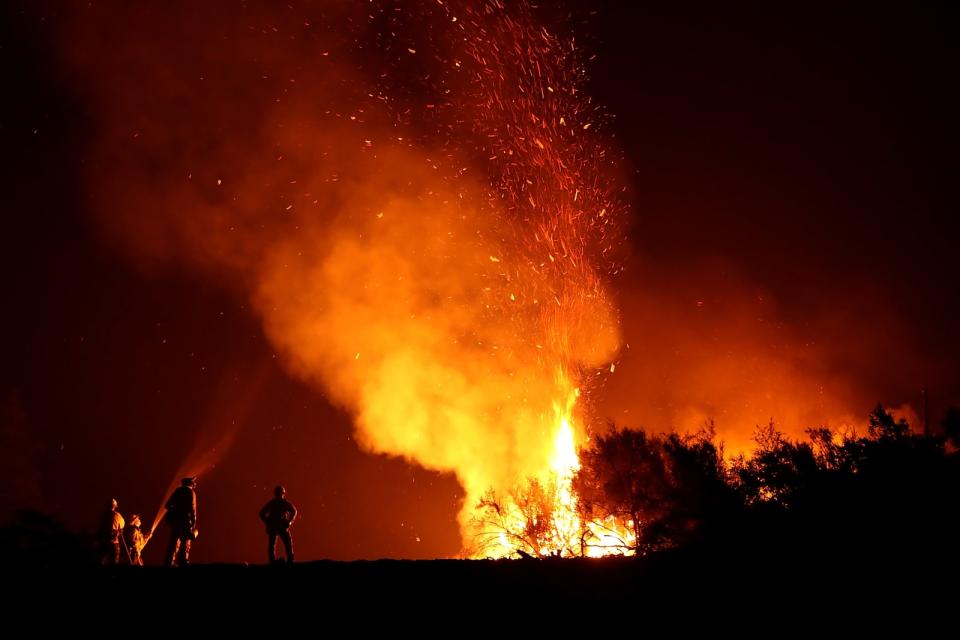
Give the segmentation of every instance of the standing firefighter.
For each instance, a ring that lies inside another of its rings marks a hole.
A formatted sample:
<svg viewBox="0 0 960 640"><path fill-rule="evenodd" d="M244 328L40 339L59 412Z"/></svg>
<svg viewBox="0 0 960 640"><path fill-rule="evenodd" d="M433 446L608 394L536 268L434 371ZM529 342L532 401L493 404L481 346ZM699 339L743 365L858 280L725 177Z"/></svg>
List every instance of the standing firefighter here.
<svg viewBox="0 0 960 640"><path fill-rule="evenodd" d="M294 559L291 534L289 530L297 515L297 510L294 505L285 499L285 490L283 486L277 486L274 491L274 498L267 502L260 511L259 517L266 526L266 530L268 537L268 560L270 564L276 563L276 542L278 537L284 543L287 563L292 563Z"/></svg>
<svg viewBox="0 0 960 640"><path fill-rule="evenodd" d="M166 561L166 566L186 566L189 562L189 553L191 544L197 533L197 503L194 479L189 477L181 479L181 485L174 490L165 506L166 512L164 519L169 527L171 532Z"/></svg>
<svg viewBox="0 0 960 640"><path fill-rule="evenodd" d="M100 527L100 534L103 546L102 565L119 565L122 536L125 522L122 516L118 511L118 503L116 499L112 499L109 507L102 517Z"/></svg>
<svg viewBox="0 0 960 640"><path fill-rule="evenodd" d="M143 566L142 556L141 558L142 551L152 535L152 530L144 534L141 529L141 521L139 515L135 514L131 516L128 546L131 564L137 566Z"/></svg>

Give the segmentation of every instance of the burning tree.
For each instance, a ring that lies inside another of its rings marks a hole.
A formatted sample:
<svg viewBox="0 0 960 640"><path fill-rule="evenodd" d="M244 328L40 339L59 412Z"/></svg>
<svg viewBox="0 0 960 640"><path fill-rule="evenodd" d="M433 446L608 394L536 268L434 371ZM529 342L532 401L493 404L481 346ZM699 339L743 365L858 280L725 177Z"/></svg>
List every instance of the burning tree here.
<svg viewBox="0 0 960 640"><path fill-rule="evenodd" d="M735 497L726 481L726 472L721 450L714 444L712 427L691 435L649 435L643 431L614 428L610 433L597 437L588 448L581 451L581 465L573 480L573 489L577 497L579 510L590 534L587 546L597 545L603 548L618 546L625 551L636 552L678 543L693 537L705 523L712 521L717 513L734 502Z"/></svg>
<svg viewBox="0 0 960 640"><path fill-rule="evenodd" d="M642 539L647 525L657 521L663 514L666 489L666 462L656 440L649 438L643 431L615 430L606 436L599 436L588 450L582 452L582 467L575 477L574 488L580 500L581 511L591 520L620 523L632 534L628 540L620 540L621 546L634 550Z"/></svg>
<svg viewBox="0 0 960 640"><path fill-rule="evenodd" d="M491 490L478 503L474 521L479 552L508 549L535 556L599 556L615 554L631 555L688 541L701 535L706 526L725 519L738 504L736 492L728 482L728 473L711 427L694 434L651 435L643 431L613 428L612 432L597 437L581 450L567 473L553 472L544 479L529 478L502 497Z"/></svg>
<svg viewBox="0 0 960 640"><path fill-rule="evenodd" d="M563 479L551 473L545 481L532 477L519 484L505 496L499 496L492 488L479 501L473 523L478 532L476 538L477 546L476 553L496 553L505 548L512 548L522 555L567 557L584 555L584 537L580 522L569 509L565 509Z"/></svg>

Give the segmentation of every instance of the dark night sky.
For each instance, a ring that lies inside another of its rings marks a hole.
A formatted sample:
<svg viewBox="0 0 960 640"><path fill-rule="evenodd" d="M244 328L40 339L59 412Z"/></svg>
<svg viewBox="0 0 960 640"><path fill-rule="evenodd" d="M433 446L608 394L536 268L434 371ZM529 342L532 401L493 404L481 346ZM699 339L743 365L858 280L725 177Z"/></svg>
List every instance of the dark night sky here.
<svg viewBox="0 0 960 640"><path fill-rule="evenodd" d="M575 4L575 32L597 56L589 65L592 94L616 116L614 131L629 164L633 214L628 271L614 286L621 296L626 341L631 344L599 403L603 414L632 425L669 426L680 403L692 403L739 435L771 416L759 395L826 384L838 389L819 420L847 411L863 416L877 402L920 410L919 388L929 386L934 419L960 398L956 240L957 57L956 20L929 7L902 5L898 11L828 5L724 7L595 2ZM103 242L87 203L84 162L98 133L93 107L79 96L57 53L67 14L13 1L3 7L0 40L4 93L0 122L3 157L3 271L10 278L3 317L2 418L3 509L31 503L77 528L91 528L106 499L116 494L124 512L154 513L175 470L202 433L239 425L231 448L200 485L201 532L196 559L261 561L263 541L255 513L279 479L304 513L295 531L302 558L436 557L454 555L460 546L455 518L462 492L452 476L428 472L394 459L361 453L351 437L350 418L284 371L244 300L186 271L143 269ZM743 374L739 387L710 387L719 370L728 366Z"/></svg>

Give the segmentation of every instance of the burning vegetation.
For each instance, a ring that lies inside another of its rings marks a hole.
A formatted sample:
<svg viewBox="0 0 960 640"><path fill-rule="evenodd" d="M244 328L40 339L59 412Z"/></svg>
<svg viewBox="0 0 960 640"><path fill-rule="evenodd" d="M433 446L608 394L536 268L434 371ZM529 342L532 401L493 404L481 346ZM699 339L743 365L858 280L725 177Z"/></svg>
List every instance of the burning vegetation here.
<svg viewBox="0 0 960 640"><path fill-rule="evenodd" d="M487 540L494 549L513 547L522 557L592 557L615 554L640 555L671 548L704 545L711 549L750 549L749 553L761 555L764 548L790 559L851 552L838 540L853 541L862 556L905 557L920 547L933 553L948 548L956 526L950 513L960 479L957 452L960 441L960 413L952 411L943 425L943 435L933 436L912 431L909 424L879 406L870 414L866 433L839 433L825 427L809 429L804 439L791 439L771 424L756 428L752 452L726 458L712 428L690 435L652 435L640 430L612 428L606 435L597 436L580 452L579 465L568 485L555 477L544 481L531 477L503 500L490 493L479 504L484 526L501 534Z"/></svg>

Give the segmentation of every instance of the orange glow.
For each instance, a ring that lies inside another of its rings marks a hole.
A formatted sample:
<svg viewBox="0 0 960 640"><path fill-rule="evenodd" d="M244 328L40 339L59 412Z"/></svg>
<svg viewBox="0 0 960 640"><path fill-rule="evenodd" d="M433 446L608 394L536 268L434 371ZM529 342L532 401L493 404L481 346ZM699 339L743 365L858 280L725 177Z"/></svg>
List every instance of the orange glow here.
<svg viewBox="0 0 960 640"><path fill-rule="evenodd" d="M474 553L477 557L512 558L518 549L526 549L540 556L577 556L600 557L613 554L632 555L635 541L631 523L620 523L611 518L601 522L582 520L578 512L577 499L572 489L572 480L580 465L576 449L583 437L578 438L575 426L574 407L580 391L574 388L569 391L565 402L554 403L554 433L549 467L528 478L526 486L515 487L498 502L499 511L496 518L474 521L474 537L482 543ZM536 506L539 510L532 509L528 501L536 503L538 495L530 495L535 488L540 488L545 504ZM557 379L562 383L566 379L560 374Z"/></svg>

